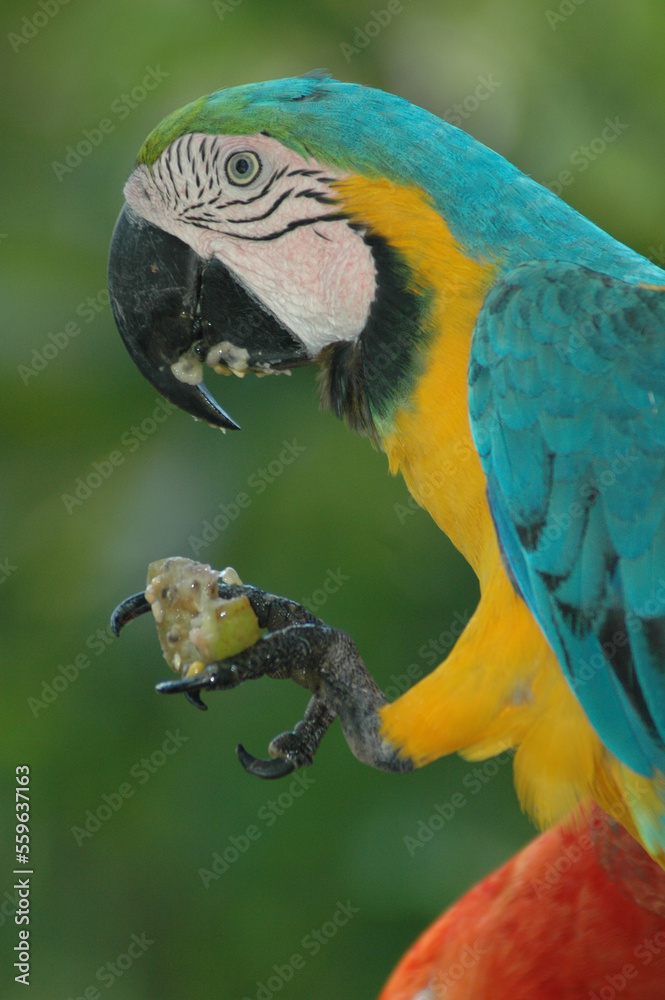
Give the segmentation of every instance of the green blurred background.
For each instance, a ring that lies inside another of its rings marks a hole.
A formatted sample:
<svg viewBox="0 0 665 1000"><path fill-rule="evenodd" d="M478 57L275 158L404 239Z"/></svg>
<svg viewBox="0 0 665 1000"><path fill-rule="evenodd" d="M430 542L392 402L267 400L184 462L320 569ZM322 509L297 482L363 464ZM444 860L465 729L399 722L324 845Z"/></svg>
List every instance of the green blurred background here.
<svg viewBox="0 0 665 1000"><path fill-rule="evenodd" d="M350 754L337 727L326 737L306 787L263 783L244 774L233 754L238 739L261 755L271 737L297 720L307 699L297 688L267 681L209 699L208 714L154 692L154 683L168 676L150 620L141 620L112 642L106 624L116 602L142 588L148 561L177 553L236 567L244 579L298 599L314 599L331 573L347 578L319 609L321 616L351 632L380 684L394 688L428 668L419 648L473 609L477 588L469 570L422 511L413 511L402 483L388 476L384 457L317 408L314 372L300 371L289 380L213 380L210 386L244 430L225 437L177 412L155 423L156 395L133 367L116 333L105 294L107 247L136 152L148 131L169 111L212 89L326 67L339 77L391 90L444 116L460 115L466 128L545 184L564 176L563 196L615 236L662 263L665 213L663 177L665 9L661 0L623 3L450 0L409 0L363 48L364 26L386 7L340 0L192 2L73 0L3 0L0 95L3 112L0 236L2 287L0 542L1 657L3 674L0 894L1 996L20 995L11 966L18 933L12 915L14 767L31 767L32 842L31 999L108 996L122 1000L183 997L371 1000L410 941L454 898L533 836L515 801L509 766L498 767L476 795L469 788L471 764L451 758L410 776L388 776L361 766ZM422 848L409 852L404 841L460 790L468 801ZM252 503L202 547L191 541L243 491ZM256 478L294 439L302 453L259 491ZM599 138L608 118L629 126L592 159L580 150ZM199 871L234 845L238 858L205 887ZM62 500L95 471L108 473L81 503ZM339 902L356 912L333 936ZM484 79L494 92L481 101L474 95ZM324 927L318 953L307 936ZM304 965L287 974L293 954L302 954ZM103 464L115 450L123 457L115 468Z"/></svg>

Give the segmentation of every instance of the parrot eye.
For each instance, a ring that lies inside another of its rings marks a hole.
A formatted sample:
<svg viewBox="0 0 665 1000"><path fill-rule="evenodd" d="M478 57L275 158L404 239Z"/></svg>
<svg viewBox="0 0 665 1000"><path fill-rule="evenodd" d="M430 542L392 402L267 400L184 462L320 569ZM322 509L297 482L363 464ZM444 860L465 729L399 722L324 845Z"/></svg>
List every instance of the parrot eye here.
<svg viewBox="0 0 665 1000"><path fill-rule="evenodd" d="M226 173L229 180L232 184L243 186L252 182L259 174L261 170L261 162L255 153L247 151L243 151L232 154L226 162L225 167Z"/></svg>

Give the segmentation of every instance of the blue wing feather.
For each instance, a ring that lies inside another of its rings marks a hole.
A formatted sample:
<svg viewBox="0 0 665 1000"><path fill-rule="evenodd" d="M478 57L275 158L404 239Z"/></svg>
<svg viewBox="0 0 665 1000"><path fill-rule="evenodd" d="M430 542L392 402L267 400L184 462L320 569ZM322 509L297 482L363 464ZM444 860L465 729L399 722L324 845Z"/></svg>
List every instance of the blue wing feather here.
<svg viewBox="0 0 665 1000"><path fill-rule="evenodd" d="M512 578L541 625L585 711L606 746L626 764L645 776L665 767L665 288L635 284L564 261L532 262L515 267L490 291L474 331L469 370L469 399L472 430L487 479L489 500L500 544Z"/></svg>

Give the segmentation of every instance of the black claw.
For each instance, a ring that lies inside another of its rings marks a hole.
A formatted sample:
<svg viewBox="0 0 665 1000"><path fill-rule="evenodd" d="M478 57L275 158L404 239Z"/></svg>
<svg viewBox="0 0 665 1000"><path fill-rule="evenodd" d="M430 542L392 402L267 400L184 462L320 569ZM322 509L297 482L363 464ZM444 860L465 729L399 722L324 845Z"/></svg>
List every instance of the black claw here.
<svg viewBox="0 0 665 1000"><path fill-rule="evenodd" d="M262 760L251 755L241 744L237 744L236 751L240 762L244 769L249 773L260 778L270 780L280 778L292 773L295 769L295 764L284 758L278 758L270 760Z"/></svg>
<svg viewBox="0 0 665 1000"><path fill-rule="evenodd" d="M159 682L156 686L156 690L160 693L170 694L181 693L188 695L198 695L200 687L205 685L201 685L201 679L197 677L188 679L185 678L171 679ZM194 686L197 681L199 686Z"/></svg>
<svg viewBox="0 0 665 1000"><path fill-rule="evenodd" d="M189 690L184 692L187 700L193 705L201 710L206 711L208 707L201 699L199 690Z"/></svg>
<svg viewBox="0 0 665 1000"><path fill-rule="evenodd" d="M129 622L150 610L150 606L143 591L127 598L116 607L111 616L110 625L113 634L118 637L122 628Z"/></svg>

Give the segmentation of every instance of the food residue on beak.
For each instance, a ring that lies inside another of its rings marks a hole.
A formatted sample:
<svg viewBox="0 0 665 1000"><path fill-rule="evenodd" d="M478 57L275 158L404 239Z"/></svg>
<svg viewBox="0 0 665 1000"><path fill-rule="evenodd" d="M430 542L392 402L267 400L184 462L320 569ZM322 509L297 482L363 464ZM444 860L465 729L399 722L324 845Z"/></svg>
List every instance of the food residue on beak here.
<svg viewBox="0 0 665 1000"><path fill-rule="evenodd" d="M248 369L249 351L245 348L239 347L228 341L223 341L210 348L206 356L206 363L218 373L223 374L232 373L243 378Z"/></svg>
<svg viewBox="0 0 665 1000"><path fill-rule="evenodd" d="M170 366L172 374L181 382L192 385L197 385L203 381L203 367L199 358L190 352L186 352L180 356L176 362Z"/></svg>

